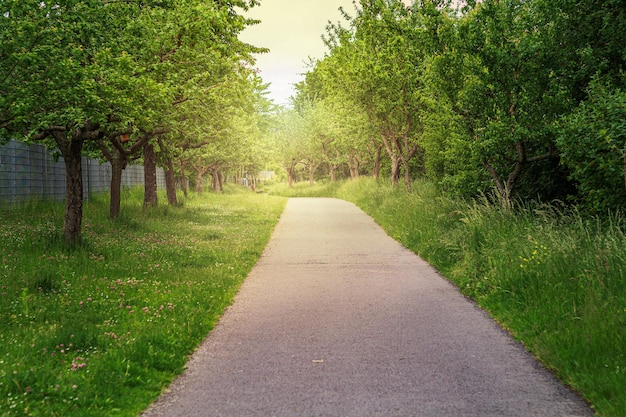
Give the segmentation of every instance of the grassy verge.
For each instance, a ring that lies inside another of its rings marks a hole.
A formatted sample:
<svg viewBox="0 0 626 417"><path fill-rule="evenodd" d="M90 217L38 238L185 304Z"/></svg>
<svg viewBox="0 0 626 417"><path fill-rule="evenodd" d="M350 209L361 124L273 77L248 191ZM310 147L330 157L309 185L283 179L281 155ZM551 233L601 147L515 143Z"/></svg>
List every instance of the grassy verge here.
<svg viewBox="0 0 626 417"><path fill-rule="evenodd" d="M69 251L63 247L61 233L63 205L53 203L33 203L0 212L0 374L0 415L73 416L136 415L158 396L163 387L181 372L188 356L209 332L262 252L284 206L285 199L231 189L224 195L191 196L181 208L162 207L146 211L141 210L141 194L133 191L125 195L121 218L111 222L108 218L108 199L98 196L85 206L84 243L80 248Z"/></svg>
<svg viewBox="0 0 626 417"><path fill-rule="evenodd" d="M584 219L575 213L564 213L552 206L521 207L514 212L503 210L484 201L464 202L441 196L430 184L416 183L412 195L366 179L325 188L322 184L314 189L314 194L339 197L354 202L373 217L393 237L423 257L485 309L565 382L583 395L602 417L622 417L626 415L626 260L626 225L622 219L605 222ZM307 195L303 188L295 191L301 196Z"/></svg>

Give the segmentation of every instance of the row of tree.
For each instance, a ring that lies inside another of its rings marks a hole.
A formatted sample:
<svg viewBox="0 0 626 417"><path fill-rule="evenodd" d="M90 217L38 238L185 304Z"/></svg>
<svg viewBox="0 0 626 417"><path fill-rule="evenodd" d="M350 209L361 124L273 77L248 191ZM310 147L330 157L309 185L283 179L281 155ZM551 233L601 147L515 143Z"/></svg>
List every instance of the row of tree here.
<svg viewBox="0 0 626 417"><path fill-rule="evenodd" d="M283 148L283 165L292 173L296 165L306 166L311 176L322 165L332 179L337 167L348 167L352 177L363 171L378 176L382 170L390 175L392 183L404 182L408 191L413 178L424 175L460 195L473 195L495 188L502 203L509 205L513 199L572 199L594 210L626 208L626 45L626 11L621 0L492 0L457 2L438 0L415 0L410 8L399 0L363 0L356 2L354 16L344 12L346 23L329 25L325 39L330 52L322 59L313 63L293 100L294 110L286 115L274 138Z"/></svg>
<svg viewBox="0 0 626 417"><path fill-rule="evenodd" d="M0 0L0 138L43 142L60 153L66 164L67 193L64 232L66 242L72 244L80 241L83 196L81 156L90 153L110 162L113 167L110 216L117 217L120 206L120 183L122 171L132 159L142 158L146 170L146 205L156 205L156 163L165 168L169 204L176 204L174 173L176 168L186 192L186 172L195 171L199 188L204 174L211 172L215 187L221 187L224 170L259 164L262 159L260 152L241 152L245 148L255 149L259 132L267 127L263 119L270 105L263 97L265 87L253 69L253 54L264 51L239 40L239 34L246 27L257 22L243 17L243 12L259 3L254 0L70 0L42 1Z"/></svg>

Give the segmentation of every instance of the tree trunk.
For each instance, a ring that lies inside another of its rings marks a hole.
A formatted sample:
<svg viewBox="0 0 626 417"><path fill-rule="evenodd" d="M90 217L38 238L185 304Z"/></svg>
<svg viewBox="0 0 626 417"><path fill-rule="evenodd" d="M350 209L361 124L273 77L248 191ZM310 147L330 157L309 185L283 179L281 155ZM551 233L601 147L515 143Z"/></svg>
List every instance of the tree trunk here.
<svg viewBox="0 0 626 417"><path fill-rule="evenodd" d="M154 145L148 142L144 146L144 207L155 207L158 205L156 164L156 153L154 147Z"/></svg>
<svg viewBox="0 0 626 417"><path fill-rule="evenodd" d="M511 202L510 199L510 194L511 190L507 188L501 180L496 171L486 159L487 158L483 158L482 162L484 166L491 176L494 181L497 190L503 206L505 207L509 207Z"/></svg>
<svg viewBox="0 0 626 417"><path fill-rule="evenodd" d="M201 195L203 191L203 187L202 183L203 179L203 173L200 171L198 171L196 183L196 191L198 195Z"/></svg>
<svg viewBox="0 0 626 417"><path fill-rule="evenodd" d="M81 242L81 233L83 205L82 155L83 141L80 139L74 139L69 141L62 151L65 164L66 174L66 198L64 228L64 237L65 243L69 246L73 246Z"/></svg>
<svg viewBox="0 0 626 417"><path fill-rule="evenodd" d="M64 240L67 246L74 246L80 243L81 236L83 199L82 158L83 139L81 134L87 134L86 130L89 130L90 124L86 123L84 130L80 128L72 134L71 140L68 136L67 128L61 127L56 127L47 132L40 134L41 138L45 138L49 134L53 137L64 159L66 178L66 192L64 226Z"/></svg>
<svg viewBox="0 0 626 417"><path fill-rule="evenodd" d="M293 185L294 179L294 168L292 167L290 167L288 171L288 186L290 189Z"/></svg>
<svg viewBox="0 0 626 417"><path fill-rule="evenodd" d="M177 206L177 201L176 188L174 171L173 164L172 160L168 158L165 163L166 167L165 172L165 176L166 192L169 206Z"/></svg>
<svg viewBox="0 0 626 417"><path fill-rule="evenodd" d="M391 183L392 185L396 185L399 183L401 174L401 168L400 170L401 163L400 159L396 154L392 153L390 154L391 164Z"/></svg>
<svg viewBox="0 0 626 417"><path fill-rule="evenodd" d="M126 165L125 161L115 158L110 161L112 169L112 173L110 185L110 205L109 216L112 220L119 216L121 201L121 188L122 172Z"/></svg>
<svg viewBox="0 0 626 417"><path fill-rule="evenodd" d="M80 243L83 211L82 147L85 141L92 140L96 141L102 138L98 125L86 120L82 126L78 127L69 135L67 126L53 126L34 136L34 140L42 140L50 136L54 139L64 159L66 178L66 198L64 224L64 240L67 246L74 246Z"/></svg>
<svg viewBox="0 0 626 417"><path fill-rule="evenodd" d="M311 163L309 166L309 184L312 186L314 183L314 174L318 167L318 165L312 162Z"/></svg>
<svg viewBox="0 0 626 417"><path fill-rule="evenodd" d="M212 183L212 187L215 192L220 193L223 191L222 177L220 172L218 169L214 168L215 169L211 169Z"/></svg>
<svg viewBox="0 0 626 417"><path fill-rule="evenodd" d="M297 164L295 161L292 161L292 162L288 168L287 170L288 178L288 186L290 189L293 185L294 179L295 168Z"/></svg>
<svg viewBox="0 0 626 417"><path fill-rule="evenodd" d="M383 144L391 161L391 176L390 176L392 187L398 184L400 180L401 170L401 153L398 144L398 138L393 137L391 133L387 133L385 134L381 134Z"/></svg>
<svg viewBox="0 0 626 417"><path fill-rule="evenodd" d="M350 164L349 168L350 172L350 176L352 180L354 180L358 179L358 168Z"/></svg>
<svg viewBox="0 0 626 417"><path fill-rule="evenodd" d="M361 163L358 156L354 153L352 153L349 157L348 164L350 173L350 177L353 181L359 177L359 168Z"/></svg>
<svg viewBox="0 0 626 417"><path fill-rule="evenodd" d="M160 153L161 161L165 168L164 173L167 199L170 206L176 206L177 204L176 187L174 171L172 159L169 152L167 152L167 147L162 139L162 135L158 135L157 140L161 151Z"/></svg>

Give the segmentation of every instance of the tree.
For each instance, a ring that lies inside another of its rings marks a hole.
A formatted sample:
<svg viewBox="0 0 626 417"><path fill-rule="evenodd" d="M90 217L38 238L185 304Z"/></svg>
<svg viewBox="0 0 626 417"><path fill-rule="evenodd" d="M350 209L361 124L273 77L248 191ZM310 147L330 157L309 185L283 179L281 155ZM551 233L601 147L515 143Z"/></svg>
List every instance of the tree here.
<svg viewBox="0 0 626 417"><path fill-rule="evenodd" d="M313 120L312 129L322 136L321 146L324 159L328 166L332 182L336 176L335 172L342 164L347 164L352 178L358 177L360 170L365 168L369 159L371 173L377 178L380 171L380 163L382 144L362 105L353 94L356 77L349 57L352 46L349 32L336 28L329 28L334 37L326 40L331 52L321 60L312 63L311 69L306 73L304 81L296 85L297 94L294 100L296 110L302 113L313 110L309 116ZM346 37L341 45L333 40L339 37Z"/></svg>
<svg viewBox="0 0 626 417"><path fill-rule="evenodd" d="M331 56L341 63L332 71L339 84L344 84L344 89L352 95L354 100L367 115L370 123L377 131L391 163L391 181L395 184L399 182L403 171L405 188L410 191L411 186L413 159L421 153L421 142L424 129L424 118L428 111L428 102L423 94L423 78L428 58L438 46L433 40L438 31L432 31L430 13L437 14L439 2L418 2L410 9L401 2L393 0L363 0L357 9L354 19L345 14L350 24L350 30L330 25L328 43L331 48Z"/></svg>
<svg viewBox="0 0 626 417"><path fill-rule="evenodd" d="M238 15L236 7L246 9L258 4L254 1L239 1L211 2L194 1L182 3L173 3L172 9L164 15L157 9L154 14L147 15L145 22L139 25L139 29L149 28L149 33L158 34L156 42L150 41L151 37L147 37L146 46L140 50L152 51L145 57L154 69L156 79L167 87L171 94L167 96L169 102L161 110L154 134L159 136L160 144L157 148L164 152L158 159L164 162L166 170L166 183L169 204L175 204L176 198L173 188L173 162L168 154L181 154L179 144L189 148L198 149L215 125L219 125L232 112L223 110L233 104L232 97L241 93L241 79L245 79L249 71L245 64L253 62L251 53L265 51L239 41L238 35L247 25L257 23ZM156 183L152 180L146 183L145 206L156 205ZM144 165L150 178L154 178L156 164ZM165 126L174 134L165 136L161 135L160 126ZM144 149L149 152L143 159L152 160L151 147L149 143Z"/></svg>
<svg viewBox="0 0 626 417"><path fill-rule="evenodd" d="M117 110L125 109L125 103L115 91L128 59L115 46L115 41L136 9L133 5L122 3L106 4L97 0L85 1L66 1L61 4L41 2L3 2L0 20L1 53L0 76L2 127L6 135L25 135L32 140L50 139L47 144L60 150L66 165L66 204L64 228L65 240L69 245L79 243L81 235L83 189L81 160L84 143L101 139L118 127Z"/></svg>
<svg viewBox="0 0 626 417"><path fill-rule="evenodd" d="M520 184L520 180L526 172L541 161L549 161L552 172L558 170L558 153L554 144L555 136L553 123L567 108L567 100L561 100L563 93L562 86L550 68L554 52L544 47L549 43L545 28L551 27L548 21L539 18L533 3L519 0L487 0L476 4L459 22L457 35L446 52L434 64L440 73L440 82L437 86L447 97L447 105L462 119L468 139L458 144L468 147L490 176L503 203L509 205Z"/></svg>

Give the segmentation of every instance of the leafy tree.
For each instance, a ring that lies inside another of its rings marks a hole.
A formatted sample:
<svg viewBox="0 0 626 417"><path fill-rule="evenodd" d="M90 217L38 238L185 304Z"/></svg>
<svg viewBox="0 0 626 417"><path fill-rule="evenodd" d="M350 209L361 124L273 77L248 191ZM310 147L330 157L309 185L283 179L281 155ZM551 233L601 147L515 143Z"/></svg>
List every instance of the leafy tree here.
<svg viewBox="0 0 626 417"><path fill-rule="evenodd" d="M355 91L357 99L365 110L372 124L377 128L391 162L391 180L394 184L399 182L401 175L401 168L404 168L405 186L410 190L410 175L409 166L411 158L417 153L419 146L417 139L419 129L420 99L418 93L422 53L409 40L408 32L413 30L412 17L401 1L361 1L361 8L352 22L354 30L355 60L353 64L356 71L356 79L360 80Z"/></svg>
<svg viewBox="0 0 626 417"><path fill-rule="evenodd" d="M265 51L242 42L238 38L239 33L248 25L257 23L238 14L236 8L248 9L258 3L251 1L236 1L214 2L190 1L175 4L172 10L164 16L152 16L141 27L151 27L159 42L149 42L145 49L152 51L153 62L160 79L172 93L173 98L166 109L160 113L160 124L177 133L167 138L176 138L183 143L191 142L196 150L212 130L212 126L223 124L223 120L211 120L228 118L231 111L226 109L233 105L233 96L241 94L240 79L245 79L249 71L244 65L253 61L251 53ZM165 143L162 137L160 149L169 149L169 153L181 153L175 150L177 143ZM173 204L175 195L172 179L169 174L168 199ZM167 173L172 171L173 162L164 154L160 159L164 161ZM155 184L145 196L152 195L154 201L146 201L147 204L156 204L156 188Z"/></svg>
<svg viewBox="0 0 626 417"><path fill-rule="evenodd" d="M136 9L134 4L119 2L109 4L95 0L77 1L69 0L61 3L7 1L2 3L0 22L1 55L0 76L2 127L6 135L25 135L34 140L50 139L48 146L59 148L66 165L66 206L64 232L65 241L69 244L78 243L81 235L83 189L81 160L84 142L99 140L119 127L119 114L133 114L126 99L116 92L130 69L128 57L116 48L116 40Z"/></svg>
<svg viewBox="0 0 626 417"><path fill-rule="evenodd" d="M509 204L518 187L523 174L539 161L553 160L552 167L557 168L558 156L554 143L555 135L553 123L567 107L561 99L563 91L559 80L553 76L550 64L553 57L550 49L544 47L548 43L544 27L550 27L549 22L537 18L538 14L532 3L518 0L487 0L475 5L459 22L458 34L446 53L441 55L434 64L440 72L439 88L446 94L449 108L462 118L468 137L459 144L471 149L472 159L477 158L492 180L504 204Z"/></svg>

